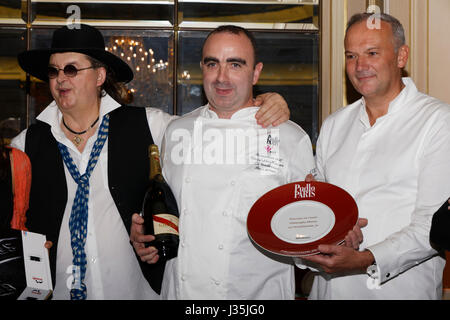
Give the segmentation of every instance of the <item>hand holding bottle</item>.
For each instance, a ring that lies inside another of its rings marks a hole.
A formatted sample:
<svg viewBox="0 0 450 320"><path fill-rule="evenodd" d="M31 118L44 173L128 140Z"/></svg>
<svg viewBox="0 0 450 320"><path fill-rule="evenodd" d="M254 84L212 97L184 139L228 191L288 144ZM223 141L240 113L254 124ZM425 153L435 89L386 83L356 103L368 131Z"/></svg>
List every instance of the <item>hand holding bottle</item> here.
<svg viewBox="0 0 450 320"><path fill-rule="evenodd" d="M50 241L46 241L44 245L45 248L49 250L53 245L54 244Z"/></svg>
<svg viewBox="0 0 450 320"><path fill-rule="evenodd" d="M141 214L144 221L141 231L145 234L155 235L154 241L147 243L146 246L152 246L158 249L160 260L168 260L177 256L179 240L178 226L179 218L178 207L174 195L169 186L163 177L158 146L153 144L149 146L150 174L149 185L144 197Z"/></svg>
<svg viewBox="0 0 450 320"><path fill-rule="evenodd" d="M139 214L135 213L132 217L132 222L130 232L130 241L132 244L135 251L142 261L147 263L152 264L156 263L159 259L158 250L152 246L147 247L144 245L156 239L153 235L144 235L144 220Z"/></svg>

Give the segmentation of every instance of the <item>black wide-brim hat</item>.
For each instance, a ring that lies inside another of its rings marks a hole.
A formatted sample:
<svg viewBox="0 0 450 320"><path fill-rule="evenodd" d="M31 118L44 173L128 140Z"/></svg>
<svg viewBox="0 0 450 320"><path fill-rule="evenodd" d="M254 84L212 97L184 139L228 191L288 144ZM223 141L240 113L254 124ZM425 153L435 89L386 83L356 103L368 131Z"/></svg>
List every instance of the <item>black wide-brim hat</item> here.
<svg viewBox="0 0 450 320"><path fill-rule="evenodd" d="M105 44L103 36L99 30L91 26L84 24L76 24L62 27L54 31L50 49L36 49L23 52L18 55L18 60L19 64L24 71L41 80L48 82L48 69L50 56L55 53L74 52L85 54L96 59L104 64L114 71L115 77L117 81L126 83L132 80L134 75L128 64L113 54L105 50Z"/></svg>

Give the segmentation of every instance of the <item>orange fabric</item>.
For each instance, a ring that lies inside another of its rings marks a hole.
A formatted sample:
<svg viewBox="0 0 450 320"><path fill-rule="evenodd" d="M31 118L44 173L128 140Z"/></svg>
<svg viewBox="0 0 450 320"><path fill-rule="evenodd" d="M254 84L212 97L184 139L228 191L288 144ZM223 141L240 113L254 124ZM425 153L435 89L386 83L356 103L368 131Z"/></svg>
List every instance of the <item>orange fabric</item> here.
<svg viewBox="0 0 450 320"><path fill-rule="evenodd" d="M14 202L13 217L11 223L11 228L18 230L28 230L25 226L26 219L26 215L29 205L29 199L31 184L31 164L27 155L23 152L14 148L9 148L12 150L11 155L11 163L13 179L13 196Z"/></svg>

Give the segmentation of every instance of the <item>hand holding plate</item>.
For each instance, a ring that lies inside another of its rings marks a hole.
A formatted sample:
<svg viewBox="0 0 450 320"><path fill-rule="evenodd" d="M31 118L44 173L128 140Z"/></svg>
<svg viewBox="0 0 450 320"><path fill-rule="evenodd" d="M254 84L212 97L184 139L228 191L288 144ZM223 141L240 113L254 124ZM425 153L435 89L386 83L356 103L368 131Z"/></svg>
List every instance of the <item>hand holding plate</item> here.
<svg viewBox="0 0 450 320"><path fill-rule="evenodd" d="M357 223L353 228L353 229L349 231L345 238L344 243L345 246L358 250L360 245L363 241L363 235L361 229L362 228L368 225L368 220L364 218L359 218Z"/></svg>
<svg viewBox="0 0 450 320"><path fill-rule="evenodd" d="M253 242L269 252L285 256L306 256L320 253L317 249L319 244L337 245L344 242L346 236L349 235L348 242L353 251L353 244L359 247L359 242L363 240L360 231L360 226L354 228L358 220L358 209L355 200L344 190L332 184L315 181L300 181L280 186L266 193L254 203L247 217L247 227L249 235ZM312 179L311 175L307 179Z"/></svg>
<svg viewBox="0 0 450 320"><path fill-rule="evenodd" d="M354 271L365 273L368 266L370 266L374 261L374 257L369 250L361 251L356 251L352 248L346 246L332 245L319 245L318 249L320 254L304 257L300 257L304 260L312 262L318 265L325 273L336 273Z"/></svg>

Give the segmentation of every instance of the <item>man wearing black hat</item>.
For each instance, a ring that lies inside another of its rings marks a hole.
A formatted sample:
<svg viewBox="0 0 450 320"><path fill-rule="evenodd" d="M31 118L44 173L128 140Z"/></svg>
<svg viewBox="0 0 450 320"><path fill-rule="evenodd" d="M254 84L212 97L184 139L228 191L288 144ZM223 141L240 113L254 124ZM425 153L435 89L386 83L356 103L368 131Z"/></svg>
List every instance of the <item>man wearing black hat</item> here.
<svg viewBox="0 0 450 320"><path fill-rule="evenodd" d="M158 295L164 265L153 267L143 264L137 259L129 242L129 231L132 213L139 212L147 185L149 173L147 149L151 143L160 144L164 131L172 116L151 108L123 107L128 99L124 84L132 80L133 74L127 64L117 57L106 51L103 37L98 29L82 24L79 28L62 27L54 32L51 49L25 51L18 56L20 66L28 73L48 83L54 100L37 118L37 123L32 125L13 140L12 145L27 152L32 164L32 184L27 226L30 231L44 234L53 244L50 250L50 257L55 299L156 299ZM279 110L271 119L276 119L281 115ZM275 104L279 106L279 96Z"/></svg>

